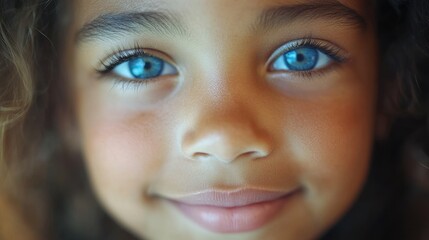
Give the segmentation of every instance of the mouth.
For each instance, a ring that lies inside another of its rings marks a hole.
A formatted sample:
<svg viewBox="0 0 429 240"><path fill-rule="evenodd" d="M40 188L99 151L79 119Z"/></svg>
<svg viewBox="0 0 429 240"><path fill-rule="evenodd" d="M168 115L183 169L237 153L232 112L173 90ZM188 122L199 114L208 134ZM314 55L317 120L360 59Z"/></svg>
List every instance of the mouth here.
<svg viewBox="0 0 429 240"><path fill-rule="evenodd" d="M181 197L167 200L183 214L195 223L208 230L219 233L235 233L251 231L262 227L274 219L291 197L298 193L299 189L285 192L269 191L250 189L239 189L232 191L218 191L210 190Z"/></svg>

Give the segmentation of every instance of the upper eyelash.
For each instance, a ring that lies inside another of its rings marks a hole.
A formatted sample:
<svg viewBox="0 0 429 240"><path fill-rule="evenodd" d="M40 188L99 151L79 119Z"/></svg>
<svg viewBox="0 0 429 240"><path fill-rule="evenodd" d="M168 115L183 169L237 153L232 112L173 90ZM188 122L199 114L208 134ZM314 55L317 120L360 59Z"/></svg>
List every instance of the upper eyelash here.
<svg viewBox="0 0 429 240"><path fill-rule="evenodd" d="M334 44L327 41L310 37L305 37L305 38L289 41L288 43L284 44L276 49L269 59L267 64L270 64L266 67L269 69L273 62L277 59L282 55L290 51L304 47L310 47L315 48L325 54L326 54L332 58L336 64L320 69L315 70L301 71L294 71L290 73L299 77L299 78L312 79L316 76L315 75L321 76L331 70L335 66L340 66L339 63L343 63L349 60L348 53L343 49Z"/></svg>
<svg viewBox="0 0 429 240"><path fill-rule="evenodd" d="M347 60L347 56L342 49L332 44L325 41L309 37L306 38L295 40L288 43L284 44L284 47L281 47L276 50L277 53L270 59L269 63L271 64L273 60L284 54L289 51L290 51L304 47L311 47L316 48L323 53L327 54L331 57L337 62L343 62Z"/></svg>
<svg viewBox="0 0 429 240"><path fill-rule="evenodd" d="M117 66L120 64L140 56L151 56L153 55L147 53L145 50L140 47L137 46L132 49L124 50L118 50L108 58L105 60L101 60L100 63L101 67L103 68L96 71L102 74L103 74L107 73L111 71Z"/></svg>
<svg viewBox="0 0 429 240"><path fill-rule="evenodd" d="M284 47L277 48L277 54L270 58L269 63L271 64L273 60L285 53L292 50L304 47L313 47L326 54L333 58L333 60L340 63L346 61L347 58L342 49L332 44L325 41L309 37L304 38L295 40L288 43L284 44ZM137 44L135 44L134 48L126 50L119 49L110 57L105 60L100 60L100 65L103 66L102 69L96 70L101 74L105 74L111 72L114 68L120 64L139 56L153 56L147 53L144 49ZM296 73L305 74L309 74L315 71L300 71Z"/></svg>

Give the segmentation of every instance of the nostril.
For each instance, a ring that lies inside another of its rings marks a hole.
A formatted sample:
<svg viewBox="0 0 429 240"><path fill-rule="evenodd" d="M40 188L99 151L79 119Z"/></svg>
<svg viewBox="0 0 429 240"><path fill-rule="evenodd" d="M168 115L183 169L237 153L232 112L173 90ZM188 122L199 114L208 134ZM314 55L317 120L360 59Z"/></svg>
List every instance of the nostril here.
<svg viewBox="0 0 429 240"><path fill-rule="evenodd" d="M255 160L263 157L267 155L263 153L258 151L248 151L250 152L246 152L238 156L237 155L237 159L242 158L247 159L251 159Z"/></svg>
<svg viewBox="0 0 429 240"><path fill-rule="evenodd" d="M216 160L227 163L232 162L239 159L244 160L253 160L264 159L273 151L271 138L267 135L255 131L253 126L248 127L238 126L230 126L220 127L216 125L218 127L214 128L204 129L197 132L193 130L188 132L183 135L183 139L181 145L183 156L190 160L194 160L209 161Z"/></svg>
<svg viewBox="0 0 429 240"><path fill-rule="evenodd" d="M192 155L192 159L199 160L204 160L215 159L220 160L226 162L230 162L236 159L253 159L255 160L263 157L266 156L266 155L258 151L249 151L238 155L234 156L227 157L217 156L207 153L203 152L196 152L193 154Z"/></svg>
<svg viewBox="0 0 429 240"><path fill-rule="evenodd" d="M210 156L210 154L202 152L197 152L193 154L192 157L193 159L204 160L209 158Z"/></svg>

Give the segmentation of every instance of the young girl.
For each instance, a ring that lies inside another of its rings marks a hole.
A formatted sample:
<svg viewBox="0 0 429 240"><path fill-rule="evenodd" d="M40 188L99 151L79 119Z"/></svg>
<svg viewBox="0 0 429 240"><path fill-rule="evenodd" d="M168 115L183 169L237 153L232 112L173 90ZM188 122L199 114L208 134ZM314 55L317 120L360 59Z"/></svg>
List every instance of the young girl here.
<svg viewBox="0 0 429 240"><path fill-rule="evenodd" d="M368 1L296 1L292 0L236 1L165 0L161 1L59 1L2 1L2 74L1 84L2 157L6 167L1 208L10 210L17 219L13 226L29 226L20 219L34 219L40 226L6 235L5 239L17 239L18 232L22 239L126 239L122 232L113 232L111 224L91 201L81 160L84 164L94 193L108 215L128 232L140 239L391 239L400 236L400 223L389 218L401 204L402 178L394 176L400 163L388 140L381 141L386 135L386 106L394 106L387 96L399 89L393 67L383 60L391 51L398 38L390 27L402 21L388 4ZM30 174L15 169L31 169Z"/></svg>

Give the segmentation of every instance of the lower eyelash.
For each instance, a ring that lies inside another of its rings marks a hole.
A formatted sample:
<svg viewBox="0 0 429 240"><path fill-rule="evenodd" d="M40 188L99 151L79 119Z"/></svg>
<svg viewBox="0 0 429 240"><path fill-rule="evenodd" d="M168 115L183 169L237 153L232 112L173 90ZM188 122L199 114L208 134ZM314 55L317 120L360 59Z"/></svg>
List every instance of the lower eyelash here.
<svg viewBox="0 0 429 240"><path fill-rule="evenodd" d="M147 82L145 81L119 80L114 80L113 83L112 88L118 88L123 91L128 91L132 90L137 92L140 88L147 84ZM152 79L147 79L150 81L152 81Z"/></svg>
<svg viewBox="0 0 429 240"><path fill-rule="evenodd" d="M309 37L308 37L297 40L291 41L278 48L275 52L269 59L267 68L270 69L275 60L282 56L284 54L290 51L301 48L308 47L313 48L327 55L332 59L332 63L327 66L322 68L305 71L289 71L287 72L290 76L294 76L298 78L311 80L317 77L321 77L325 74L339 67L348 60L348 55L345 50L327 41ZM277 72L280 74L284 74L285 72ZM276 73L273 70L272 73Z"/></svg>
<svg viewBox="0 0 429 240"><path fill-rule="evenodd" d="M308 79L313 79L317 77L321 78L322 77L329 72L338 67L340 67L342 62L335 62L329 66L325 67L326 68L319 69L315 71L297 71L293 72L294 75L298 75L299 78Z"/></svg>
<svg viewBox="0 0 429 240"><path fill-rule="evenodd" d="M347 60L347 56L341 48L335 46L331 43L327 43L325 40L321 40L309 37L306 37L302 39L294 41L290 44L285 46L284 48L280 48L282 54L292 50L304 47L310 47L315 48L332 58L336 62L331 66L313 71L295 71L292 73L302 78L314 78L316 74L320 76L331 69L332 67L337 66ZM152 56L137 44L135 44L134 48L126 50L122 49L119 49L106 60L100 60L100 65L104 67L96 71L102 75L108 74L118 65L139 56ZM140 87L158 79L145 79L145 81L137 81L130 79L116 79L113 86L115 87L119 86L122 90L138 90ZM280 54L276 54L275 58L279 57Z"/></svg>

